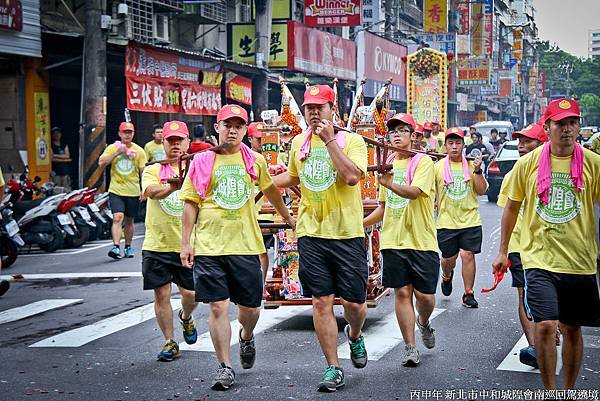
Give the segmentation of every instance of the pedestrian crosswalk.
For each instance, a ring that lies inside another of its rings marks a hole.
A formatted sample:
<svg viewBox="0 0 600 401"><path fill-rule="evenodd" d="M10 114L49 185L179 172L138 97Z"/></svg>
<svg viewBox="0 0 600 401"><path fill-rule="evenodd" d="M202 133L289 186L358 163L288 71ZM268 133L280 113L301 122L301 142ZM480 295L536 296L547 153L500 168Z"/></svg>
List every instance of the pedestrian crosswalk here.
<svg viewBox="0 0 600 401"><path fill-rule="evenodd" d="M151 320L155 318L154 303L148 303L81 327L60 332L60 327L58 333L29 345L30 348L78 348ZM383 358L403 342L394 311L377 318L370 318L364 329L364 333L370 360L377 361ZM33 319L42 313L62 313L61 310L85 303L85 299L43 299L24 305L0 311L0 326L27 319ZM311 316L311 306L289 306L271 310L261 310L261 316L255 329L255 335L260 335L282 323L300 316ZM520 363L518 357L519 350L528 344L523 335L498 365L497 370L530 373L540 373L534 369ZM180 344L181 350L200 352L215 352L208 331L200 333L197 341L194 345ZM584 346L588 349L600 349L600 336L584 336ZM239 321L231 320L232 333L231 346L238 344ZM344 340L338 347L338 354L341 359L350 359L349 348ZM170 303L173 311L181 307L181 299L172 298ZM446 310L435 308L431 320L439 318ZM557 375L562 370L561 351L559 346L558 353Z"/></svg>

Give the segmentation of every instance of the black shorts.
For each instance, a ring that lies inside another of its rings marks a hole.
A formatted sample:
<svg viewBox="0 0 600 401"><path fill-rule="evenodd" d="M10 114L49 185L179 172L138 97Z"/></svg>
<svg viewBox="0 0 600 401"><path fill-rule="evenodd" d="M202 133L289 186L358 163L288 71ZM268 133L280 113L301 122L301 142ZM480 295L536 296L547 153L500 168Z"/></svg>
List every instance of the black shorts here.
<svg viewBox="0 0 600 401"><path fill-rule="evenodd" d="M325 239L305 236L298 239L299 263L299 276L304 297L335 295L347 301L361 304L366 301L367 286L369 269L364 238L360 237L348 239Z"/></svg>
<svg viewBox="0 0 600 401"><path fill-rule="evenodd" d="M525 288L525 283L524 270L521 261L520 254L516 252L512 252L514 253L509 253L508 258L510 265L509 271L510 271L512 278L512 287L519 288Z"/></svg>
<svg viewBox="0 0 600 401"><path fill-rule="evenodd" d="M529 314L535 322L557 320L564 324L575 326L593 326L598 327L600 323L600 299L597 282L596 274L586 275L555 273L541 269L525 269L525 306Z"/></svg>
<svg viewBox="0 0 600 401"><path fill-rule="evenodd" d="M385 249L381 251L383 257L382 280L382 286L389 288L401 288L409 284L413 285L414 289L425 294L435 294L439 276L440 262L438 253L433 251L404 250L390 249Z"/></svg>
<svg viewBox="0 0 600 401"><path fill-rule="evenodd" d="M110 207L113 213L124 213L125 216L133 218L137 217L139 213L139 208L140 202L139 197L134 196L134 197L115 195L117 194L110 193L109 196Z"/></svg>
<svg viewBox="0 0 600 401"><path fill-rule="evenodd" d="M479 226L460 229L437 229L437 237L440 250L443 258L449 258L458 254L461 249L463 250L470 251L474 254L478 254L481 252L482 236L482 227Z"/></svg>
<svg viewBox="0 0 600 401"><path fill-rule="evenodd" d="M264 245L266 250L267 250L273 247L275 239L274 234L263 234L262 236ZM259 224L262 223L268 223L272 224L273 222L274 221L266 220L258 220Z"/></svg>
<svg viewBox="0 0 600 401"><path fill-rule="evenodd" d="M228 255L224 256L195 256L193 271L196 294L196 301L206 303L221 301L228 299L232 302L239 305L253 308L261 306L263 295L263 273L258 255Z"/></svg>
<svg viewBox="0 0 600 401"><path fill-rule="evenodd" d="M174 283L183 288L193 291L194 289L193 273L191 269L184 267L181 263L180 254L175 252L158 252L142 250L142 263L143 285L144 290L155 289L169 283Z"/></svg>

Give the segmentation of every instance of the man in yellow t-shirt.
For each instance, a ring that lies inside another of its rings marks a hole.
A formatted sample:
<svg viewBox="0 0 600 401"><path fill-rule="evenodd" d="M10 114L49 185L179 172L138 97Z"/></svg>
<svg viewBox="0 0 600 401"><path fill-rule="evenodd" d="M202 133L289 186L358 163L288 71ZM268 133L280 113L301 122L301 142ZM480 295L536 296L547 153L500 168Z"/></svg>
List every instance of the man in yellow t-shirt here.
<svg viewBox="0 0 600 401"><path fill-rule="evenodd" d="M434 168L435 172L437 199L437 238L442 257L441 261L442 273L441 291L446 297L452 293L452 280L457 259L460 251L462 263L462 274L465 291L462 298L463 305L470 308L477 308L478 304L473 293L476 272L475 255L481 252L482 234L481 221L477 196L482 195L486 192L488 185L482 170L482 160L479 156L472 162L468 162L463 155L464 143L464 131L457 127L448 129L445 133L445 145L448 156L436 163Z"/></svg>
<svg viewBox="0 0 600 401"><path fill-rule="evenodd" d="M539 368L535 355L534 340L535 333L534 328L534 324L529 320L525 308L524 297L525 277L520 255L520 234L522 223L522 215L523 207L521 207L517 221L508 248L508 258L510 262L510 270L512 278L512 287L517 288L519 301L518 308L519 319L524 333L528 342L528 346L521 349L519 355L520 362L534 368ZM536 124L532 124L518 132L513 133L513 138L518 139L518 150L520 157L524 156L538 147L549 139L542 126ZM513 171L509 171L506 175L503 180L500 190L497 205L504 208L508 200L508 194L510 187L510 182Z"/></svg>
<svg viewBox="0 0 600 401"><path fill-rule="evenodd" d="M347 324L344 330L351 350L351 359L355 367L362 368L367 365L367 355L362 334L362 329L366 316L366 293L368 277L368 268L365 248L360 180L365 175L367 167L367 148L361 136L344 132L335 133L332 121L332 108L335 97L332 88L326 85L316 85L307 88L304 95L304 116L309 125L309 129L292 140L287 172L274 177L274 184L283 189L300 184L302 195L299 206L297 231L299 258L299 276L304 296L312 297L314 326L328 365L317 390L324 392L332 392L345 385L343 372L340 368L337 352L337 328L333 311L334 298L337 294L341 299Z"/></svg>
<svg viewBox="0 0 600 401"><path fill-rule="evenodd" d="M263 278L259 257L265 250L254 206L255 186L254 181L287 223L295 228L295 223L270 177L264 157L241 143L247 131L248 115L242 107L227 104L217 113L217 123L213 126L219 137L219 143L226 146L219 153L207 152L196 155L180 192L180 199L185 202L183 215L181 261L183 265L193 269L196 295L196 302L210 303L209 330L220 366L211 386L212 390L228 390L234 383L235 375L232 365L230 353L231 328L228 314L230 301L238 305L238 320L242 326L238 334L242 369L249 369L254 365L256 354L253 331L258 320L263 296ZM189 241L194 228L194 243Z"/></svg>
<svg viewBox="0 0 600 401"><path fill-rule="evenodd" d="M382 283L384 287L395 289L395 306L399 324L405 345L405 352L401 360L403 366L417 366L420 360L416 345L414 328L416 323L420 331L423 344L430 349L435 346L435 336L429 320L435 306L435 295L439 274L439 260L433 206L435 195L435 185L432 160L429 156L397 152L393 164L393 170L382 175L378 175L380 204L364 221L365 228L383 220L383 225L380 237L380 248L383 259L383 272ZM415 124L413 117L409 114L400 113L394 116L387 123L389 130L391 145L408 151L411 147L411 139ZM417 300L413 308L413 294ZM414 316L416 307L419 316Z"/></svg>
<svg viewBox="0 0 600 401"><path fill-rule="evenodd" d="M163 146L163 126L156 124L153 128L153 139L144 145L144 150L148 162L157 161L165 159L165 150Z"/></svg>
<svg viewBox="0 0 600 401"><path fill-rule="evenodd" d="M142 249L142 267L144 290L154 290L156 319L166 341L158 356L158 361L171 361L180 356L179 346L174 339L173 318L171 303L171 283L175 283L178 287L181 298L182 309L179 313L179 320L183 330L183 337L187 344L194 344L197 339L197 331L192 316L192 312L196 306L193 275L191 270L181 265L180 253L181 243L181 219L183 212L183 203L179 198L178 186L176 182L168 183L167 179L179 176L177 161L166 167L157 163L144 168L142 179L142 191L148 200L145 223L145 237ZM175 159L187 152L190 143L188 130L185 123L178 121L172 121L164 124L160 131L163 135L165 152L169 159Z"/></svg>
<svg viewBox="0 0 600 401"><path fill-rule="evenodd" d="M563 363L563 388L569 389L575 386L583 357L583 342L581 326L600 326L600 297L598 292L596 259L598 250L595 238L596 226L593 205L600 203L600 156L576 144L576 138L580 132L580 110L576 101L562 98L554 101L549 104L541 120L551 141L519 159L513 169L508 196L502 219L499 254L493 264L494 270L506 270L508 246L522 203L524 207L520 236L521 257L525 275L525 297L527 310L535 323L535 350L544 385L548 389L556 389L556 356L555 335L558 326L563 337L562 347Z"/></svg>
<svg viewBox="0 0 600 401"><path fill-rule="evenodd" d="M133 142L135 130L134 125L129 122L122 122L119 127L119 134L120 141L110 145L106 148L100 157L98 163L100 167L111 165L110 174L111 179L109 188L110 198L110 205L113 215L112 234L113 246L107 255L115 259L123 257L134 258L134 252L131 246L134 232L134 219L138 214L141 193L140 186L140 177L146 162L146 155L142 148ZM124 226L125 242L124 255L120 251L120 241Z"/></svg>

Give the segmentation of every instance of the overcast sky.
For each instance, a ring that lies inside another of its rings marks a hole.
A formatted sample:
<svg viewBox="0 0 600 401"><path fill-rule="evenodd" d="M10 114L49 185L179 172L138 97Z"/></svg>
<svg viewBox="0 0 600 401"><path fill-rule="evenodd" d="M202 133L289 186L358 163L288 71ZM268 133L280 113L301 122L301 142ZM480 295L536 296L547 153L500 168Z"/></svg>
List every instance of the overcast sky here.
<svg viewBox="0 0 600 401"><path fill-rule="evenodd" d="M580 57L588 57L587 45L588 41L588 31L591 29L600 29L600 0L533 0L534 6L536 10L536 21L538 28L538 32L540 40L548 40L552 43L556 43L561 49L574 55Z"/></svg>

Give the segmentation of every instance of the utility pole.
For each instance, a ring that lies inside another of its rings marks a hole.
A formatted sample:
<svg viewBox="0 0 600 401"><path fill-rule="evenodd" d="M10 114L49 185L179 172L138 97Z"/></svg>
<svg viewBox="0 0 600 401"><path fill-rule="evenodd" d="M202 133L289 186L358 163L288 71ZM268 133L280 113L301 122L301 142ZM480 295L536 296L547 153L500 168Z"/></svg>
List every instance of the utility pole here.
<svg viewBox="0 0 600 401"><path fill-rule="evenodd" d="M261 69L260 74L254 80L253 90L254 116L255 121L260 117L260 112L267 109L268 105L268 65L270 57L270 47L272 27L272 0L254 1L256 9L256 26L255 30L256 44L256 66Z"/></svg>
<svg viewBox="0 0 600 401"><path fill-rule="evenodd" d="M385 31L384 33L387 40L393 40L393 31L395 31L393 22L396 20L394 13L394 9L399 8L397 4L395 8L393 3L397 3L398 0L386 0L384 5L385 9Z"/></svg>
<svg viewBox="0 0 600 401"><path fill-rule="evenodd" d="M80 143L80 158L82 158L83 172L80 176L80 186L94 187L104 190L104 169L98 167L98 159L106 144L106 40L105 33L101 28L101 20L103 0L87 0L85 4L85 22L86 26L84 40L83 115L83 143Z"/></svg>

